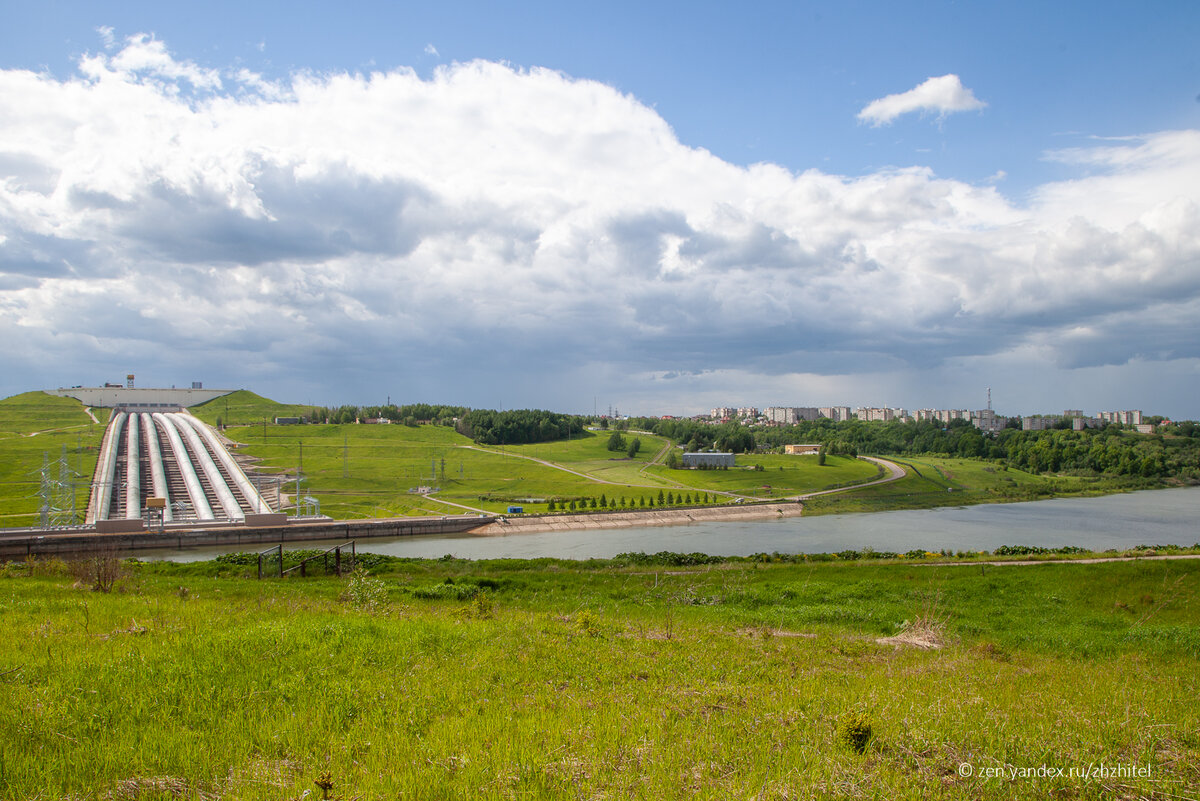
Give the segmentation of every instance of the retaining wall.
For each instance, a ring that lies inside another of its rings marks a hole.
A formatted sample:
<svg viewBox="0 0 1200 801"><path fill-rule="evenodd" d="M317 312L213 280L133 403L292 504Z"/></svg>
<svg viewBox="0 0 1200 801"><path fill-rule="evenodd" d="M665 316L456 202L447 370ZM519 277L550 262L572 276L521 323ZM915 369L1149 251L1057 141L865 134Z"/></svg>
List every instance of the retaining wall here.
<svg viewBox="0 0 1200 801"><path fill-rule="evenodd" d="M205 546L245 546L247 550L259 549L272 544L301 542L309 540L389 538L466 532L491 522L492 517L454 516L443 518L406 518L379 520L299 522L280 526L249 526L228 525L169 530L163 533L147 532L101 534L93 531L51 532L0 536L0 559L23 559L29 556L72 556L110 550L135 556L138 550L171 548L186 549Z"/></svg>

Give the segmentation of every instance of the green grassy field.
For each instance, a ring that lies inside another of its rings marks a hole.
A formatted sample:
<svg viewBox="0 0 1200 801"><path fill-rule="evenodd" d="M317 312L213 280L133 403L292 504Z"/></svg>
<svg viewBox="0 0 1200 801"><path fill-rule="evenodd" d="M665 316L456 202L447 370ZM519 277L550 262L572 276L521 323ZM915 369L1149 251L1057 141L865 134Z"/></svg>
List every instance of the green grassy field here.
<svg viewBox="0 0 1200 801"><path fill-rule="evenodd" d="M998 502L1030 501L1053 497L1105 494L1161 486L1158 482L1139 479L1107 479L1034 475L1020 470L978 460L922 456L918 457L886 457L905 467L906 477L896 482L811 499L805 502L805 515L924 508Z"/></svg>
<svg viewBox="0 0 1200 801"><path fill-rule="evenodd" d="M353 425L248 426L229 429L226 436L245 445L242 451L261 460L260 468L269 472L296 472L303 450L302 491L320 499L322 512L339 518L456 512L455 504L492 512L503 512L511 504L521 505L527 512L545 512L552 498L559 502L586 497L637 503L657 498L658 492L710 492L710 502L729 501L728 492L757 497L775 497L873 477L876 466L843 457L831 457L827 465L819 468L813 459L764 455L738 457L743 467L726 471L680 471L651 463L666 441L652 435L640 435L644 448L633 458L606 450L607 434L589 432L569 441L513 446L479 446L445 426ZM412 494L408 490L422 486L439 488L434 497ZM756 462L771 465L762 472L751 469Z"/></svg>
<svg viewBox="0 0 1200 801"><path fill-rule="evenodd" d="M93 410L100 424L94 423L77 400L49 395L42 392L30 392L0 400L0 527L30 526L38 523L43 464L48 462L53 466L50 471L53 481L62 478L56 463L65 456L69 469L68 481L75 484L76 501L80 523L87 506L90 482L109 409Z"/></svg>
<svg viewBox="0 0 1200 801"><path fill-rule="evenodd" d="M1195 603L1200 561L1004 567L808 563L783 565L740 562L699 568L551 561L382 560L365 577L254 581L237 565L132 564L111 594L89 592L53 562L3 569L0 609L9 643L0 658L0 797L16 799L309 799L876 798L900 799L1195 798L1200 789L1200 609ZM869 725L871 736L860 753L844 741L852 718ZM1062 768L1064 776L1040 778L1009 773ZM1135 764L1146 776L1114 776Z"/></svg>

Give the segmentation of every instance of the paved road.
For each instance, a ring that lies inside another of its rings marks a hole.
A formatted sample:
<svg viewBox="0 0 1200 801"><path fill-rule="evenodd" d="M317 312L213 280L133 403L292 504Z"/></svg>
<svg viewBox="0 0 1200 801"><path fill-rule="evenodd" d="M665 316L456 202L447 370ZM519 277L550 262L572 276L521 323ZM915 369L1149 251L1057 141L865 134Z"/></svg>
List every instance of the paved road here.
<svg viewBox="0 0 1200 801"><path fill-rule="evenodd" d="M817 496L860 489L866 487L893 482L906 476L903 467L890 461L875 457L857 457L877 464L889 471L888 476L870 482L798 495L789 497L788 500L800 501Z"/></svg>

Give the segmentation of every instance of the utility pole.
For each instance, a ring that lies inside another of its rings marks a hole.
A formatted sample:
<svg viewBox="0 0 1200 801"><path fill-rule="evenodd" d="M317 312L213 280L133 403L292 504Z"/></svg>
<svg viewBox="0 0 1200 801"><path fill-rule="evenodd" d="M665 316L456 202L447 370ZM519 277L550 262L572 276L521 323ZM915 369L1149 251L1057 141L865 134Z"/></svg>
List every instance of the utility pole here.
<svg viewBox="0 0 1200 801"><path fill-rule="evenodd" d="M302 441L299 441L299 450L298 467L296 475L296 492L295 496L296 514L297 518L300 514L301 507L300 502L300 488L302 468Z"/></svg>

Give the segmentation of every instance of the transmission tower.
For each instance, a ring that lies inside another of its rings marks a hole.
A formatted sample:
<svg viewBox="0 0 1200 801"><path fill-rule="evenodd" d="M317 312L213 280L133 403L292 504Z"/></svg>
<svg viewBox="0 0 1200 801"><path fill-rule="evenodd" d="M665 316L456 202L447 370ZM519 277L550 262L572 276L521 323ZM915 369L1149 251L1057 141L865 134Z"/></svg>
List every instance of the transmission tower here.
<svg viewBox="0 0 1200 801"><path fill-rule="evenodd" d="M77 480L81 476L70 468L66 445L64 444L59 458L51 463L48 452L43 452L43 464L40 471L39 510L41 528L54 528L78 525L80 521L78 516L76 500Z"/></svg>

